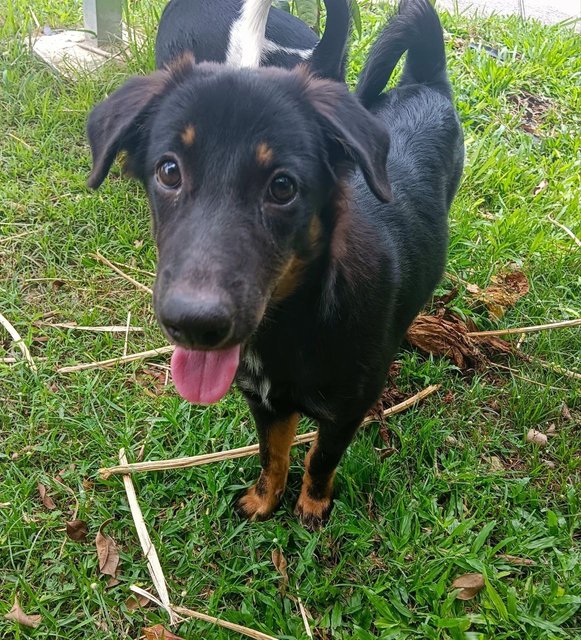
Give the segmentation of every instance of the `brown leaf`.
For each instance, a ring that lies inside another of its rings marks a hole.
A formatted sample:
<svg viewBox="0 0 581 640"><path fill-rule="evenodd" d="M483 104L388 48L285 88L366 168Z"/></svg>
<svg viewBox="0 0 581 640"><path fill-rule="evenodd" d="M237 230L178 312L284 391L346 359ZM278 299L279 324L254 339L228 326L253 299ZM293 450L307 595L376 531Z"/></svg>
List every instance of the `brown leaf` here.
<svg viewBox="0 0 581 640"><path fill-rule="evenodd" d="M151 602L148 598L142 595L136 594L132 594L125 600L125 605L129 611L133 611L139 608L148 606Z"/></svg>
<svg viewBox="0 0 581 640"><path fill-rule="evenodd" d="M69 538L74 541L81 542L85 542L88 534L88 527L86 522L80 519L76 519L66 523L66 532Z"/></svg>
<svg viewBox="0 0 581 640"><path fill-rule="evenodd" d="M546 435L534 429L530 429L527 434L526 438L527 442L534 444L540 447L545 447L548 443L548 439Z"/></svg>
<svg viewBox="0 0 581 640"><path fill-rule="evenodd" d="M110 577L107 582L106 587L109 588L107 589L112 588L120 584L120 580L119 580L115 577Z"/></svg>
<svg viewBox="0 0 581 640"><path fill-rule="evenodd" d="M17 597L15 597L14 604L10 612L4 615L5 619L16 622L24 626L32 628L36 628L40 625L42 618L39 614L28 615L22 610L18 601Z"/></svg>
<svg viewBox="0 0 581 640"><path fill-rule="evenodd" d="M185 640L181 637L176 635L164 628L161 624L157 624L152 627L146 627L142 629L143 635L146 640Z"/></svg>
<svg viewBox="0 0 581 640"><path fill-rule="evenodd" d="M287 570L287 561L281 550L277 548L272 550L272 561L274 565L276 570L280 573L281 577L281 583L279 588L280 592L284 595L288 586L289 580Z"/></svg>
<svg viewBox="0 0 581 640"><path fill-rule="evenodd" d="M561 414L563 418L564 419L568 421L572 421L572 415L568 406L564 403L562 406Z"/></svg>
<svg viewBox="0 0 581 640"><path fill-rule="evenodd" d="M37 489L41 499L44 507L50 510L55 510L56 506L52 498L48 495L46 487L41 483L37 483Z"/></svg>
<svg viewBox="0 0 581 640"><path fill-rule="evenodd" d="M114 579L116 575L116 570L119 563L119 554L116 543L114 541L109 535L103 533L103 528L113 520L108 520L102 524L96 537L96 545L99 562L99 568L102 574L111 576Z"/></svg>
<svg viewBox="0 0 581 640"><path fill-rule="evenodd" d="M491 283L486 289L482 290L476 285L469 285L465 288L474 298L486 306L491 317L496 320L501 319L507 309L514 306L518 300L526 294L529 290L528 280L523 272L518 270L499 273L491 278Z"/></svg>
<svg viewBox="0 0 581 640"><path fill-rule="evenodd" d="M456 597L461 600L469 600L475 597L485 586L484 577L478 573L467 573L455 579L452 584L452 588L461 590Z"/></svg>
<svg viewBox="0 0 581 640"><path fill-rule="evenodd" d="M419 315L409 329L407 335L407 339L412 346L432 355L449 357L459 369L482 367L486 363L486 359L472 339L467 334L466 324L454 317L449 318L424 315Z"/></svg>

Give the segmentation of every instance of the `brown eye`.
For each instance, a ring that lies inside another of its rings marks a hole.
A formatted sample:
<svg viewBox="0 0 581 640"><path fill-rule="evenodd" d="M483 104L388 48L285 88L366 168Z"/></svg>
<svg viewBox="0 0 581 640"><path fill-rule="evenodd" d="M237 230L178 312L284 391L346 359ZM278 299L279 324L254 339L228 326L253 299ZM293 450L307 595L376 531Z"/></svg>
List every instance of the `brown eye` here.
<svg viewBox="0 0 581 640"><path fill-rule="evenodd" d="M297 191L297 186L294 180L290 177L284 174L279 174L273 178L270 184L268 192L269 197L274 203L282 205L290 203L296 195Z"/></svg>
<svg viewBox="0 0 581 640"><path fill-rule="evenodd" d="M178 164L174 161L169 159L161 162L157 167L156 174L158 182L164 187L168 189L177 189L181 184L181 175Z"/></svg>

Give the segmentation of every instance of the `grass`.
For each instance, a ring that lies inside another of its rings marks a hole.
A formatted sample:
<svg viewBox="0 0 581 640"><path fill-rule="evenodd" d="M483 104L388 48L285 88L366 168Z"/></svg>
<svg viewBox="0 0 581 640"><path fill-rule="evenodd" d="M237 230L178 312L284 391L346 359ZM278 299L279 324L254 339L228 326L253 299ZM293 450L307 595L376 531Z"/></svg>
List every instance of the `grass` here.
<svg viewBox="0 0 581 640"><path fill-rule="evenodd" d="M388 423L397 453L382 461L374 448L384 446L375 424L359 434L338 473L336 506L327 529L313 534L304 530L291 513L300 485L302 449L294 452L288 495L274 518L266 523L242 523L231 510L235 494L258 476L258 460L250 459L136 478L137 490L175 602L286 638L306 638L294 595L303 600L318 638L580 638L580 509L581 417L578 382L521 361L510 362L517 374L495 371L464 377L452 364L403 349L397 385L408 394L430 383L442 383L444 391ZM88 110L130 74L152 68L151 37L124 67L112 67L74 83L55 77L29 54L23 38L34 25L25 0L0 0L0 117L2 122L0 197L0 311L14 323L38 360L39 372L34 376L24 363L0 366L0 614L9 610L17 593L24 610L44 618L38 629L29 631L0 617L0 638L139 638L141 627L167 621L157 608L129 612L125 604L131 583L151 586L120 480L98 481L97 468L116 462L118 449L125 446L132 460L143 445L146 459L182 456L251 444L256 440L248 409L237 391L210 409L189 406L159 382L149 364L137 363L109 370L56 376L57 366L121 355L124 337L34 326L48 312L57 320L89 325L124 324L128 311L145 332L130 335L129 352L164 345L147 297L90 257L97 249L111 259L154 271L147 202L140 188L114 174L96 194L85 189L91 162L84 132ZM569 30L510 18L469 18L444 14L450 71L466 135L467 167L452 213L449 272L484 288L494 273L514 262L528 275L531 291L497 324L470 306L462 286L455 305L482 329L540 323L580 316L581 257L572 240L548 221L548 214L580 234L581 109L579 41ZM521 349L572 370L579 365L580 331L568 329L529 335ZM108 530L121 548L120 584L110 589L100 576L93 539L101 523L111 518ZM33 8L40 23L58 26L80 24L80 2L37 0ZM350 80L355 78L371 41L385 20L383 8L363 11L363 38L354 40ZM89 523L89 543L67 542L63 528L75 502L53 478L58 472L80 501L79 517ZM486 587L473 601L456 601L450 583L466 571L486 575ZM236 638L233 634L193 620L178 627L182 637ZM131 5L135 21L152 34L157 20L150 3ZM530 427L545 431L554 422L557 432L541 451L524 441ZM291 580L284 596L270 552L283 549ZM58 508L45 510L37 494L37 482L45 483ZM0 357L21 354L1 332ZM534 564L515 565L501 554L530 559ZM561 417L564 402L572 412L570 421Z"/></svg>

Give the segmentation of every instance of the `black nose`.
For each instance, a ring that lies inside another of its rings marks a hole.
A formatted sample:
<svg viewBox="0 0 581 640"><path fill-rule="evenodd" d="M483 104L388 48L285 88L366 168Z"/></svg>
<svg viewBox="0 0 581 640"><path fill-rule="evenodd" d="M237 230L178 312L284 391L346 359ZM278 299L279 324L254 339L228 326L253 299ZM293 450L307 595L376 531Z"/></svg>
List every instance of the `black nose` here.
<svg viewBox="0 0 581 640"><path fill-rule="evenodd" d="M196 296L175 293L167 296L158 312L159 320L172 339L182 346L193 348L208 349L218 347L231 336L233 329L233 316L229 302L217 295L207 294Z"/></svg>

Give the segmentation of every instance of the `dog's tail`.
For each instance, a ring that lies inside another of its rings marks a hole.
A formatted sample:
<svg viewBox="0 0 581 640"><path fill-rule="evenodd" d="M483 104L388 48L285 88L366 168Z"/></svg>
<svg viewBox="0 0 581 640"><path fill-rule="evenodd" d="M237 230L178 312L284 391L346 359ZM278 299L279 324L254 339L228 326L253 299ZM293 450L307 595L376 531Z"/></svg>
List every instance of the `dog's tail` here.
<svg viewBox="0 0 581 640"><path fill-rule="evenodd" d="M401 0L398 13L393 17L381 33L372 48L365 66L360 75L356 92L363 105L368 108L372 106L384 90L400 58L407 51L407 57L400 85L417 83L430 85L449 95L450 89L447 77L445 52L442 28L436 12L428 0Z"/></svg>
<svg viewBox="0 0 581 640"><path fill-rule="evenodd" d="M327 13L325 28L322 38L315 48L309 62L309 69L315 75L340 81L344 81L345 75L347 45L350 29L351 13L347 0L324 0Z"/></svg>

